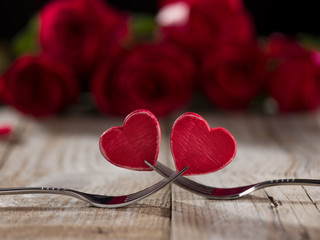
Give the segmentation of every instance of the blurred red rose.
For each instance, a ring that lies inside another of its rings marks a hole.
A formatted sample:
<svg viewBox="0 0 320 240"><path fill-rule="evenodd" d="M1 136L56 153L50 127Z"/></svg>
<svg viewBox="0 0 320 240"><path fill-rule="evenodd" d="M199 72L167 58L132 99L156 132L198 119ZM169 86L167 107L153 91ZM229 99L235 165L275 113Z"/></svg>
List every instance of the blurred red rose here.
<svg viewBox="0 0 320 240"><path fill-rule="evenodd" d="M54 61L47 56L43 55L39 57L31 56L25 56L17 59L9 69L0 78L0 97L3 102L12 106L24 113L32 115L37 117L41 117L54 114L61 110L73 101L75 100L78 95L79 91L78 83L75 78L72 71L68 67L61 63Z"/></svg>
<svg viewBox="0 0 320 240"><path fill-rule="evenodd" d="M4 124L6 125L1 124L0 127L0 138L3 137L10 136L8 135L12 134L13 130L13 126L9 124Z"/></svg>
<svg viewBox="0 0 320 240"><path fill-rule="evenodd" d="M40 17L41 24L40 33L40 42L44 51L54 57L69 64L78 72L82 73L90 72L98 61L107 50L108 46L124 39L128 32L128 20L126 16L122 15L109 7L102 0L56 0L49 3L41 10Z"/></svg>
<svg viewBox="0 0 320 240"><path fill-rule="evenodd" d="M126 53L117 61L113 58L100 66L95 75L92 82L92 92L97 105L104 113L126 114L138 108L144 108L148 109L157 115L165 115L187 103L192 95L193 87L193 80L195 68L194 63L191 58L169 43L162 43L158 44L143 44L134 48Z"/></svg>
<svg viewBox="0 0 320 240"><path fill-rule="evenodd" d="M250 17L243 6L241 0L170 0L164 2L157 17L158 22L165 39L173 42L182 47L197 58L201 58L210 48L217 48L221 43L230 42L243 42L252 41L254 38L254 34L253 25Z"/></svg>
<svg viewBox="0 0 320 240"><path fill-rule="evenodd" d="M294 57L295 56L302 56L306 54L306 50L292 37L288 37L284 35L280 34L272 34L269 40L266 48L266 52L269 59L270 60L272 60L277 61L272 63L276 64L276 62L280 63L282 61L281 59Z"/></svg>
<svg viewBox="0 0 320 240"><path fill-rule="evenodd" d="M310 51L305 49L297 42L290 38L280 35L273 35L270 39L267 49L267 53L269 57L269 64L268 91L271 97L275 99L278 104L279 110L283 112L306 110L314 110L319 107L320 99L320 56L318 52Z"/></svg>
<svg viewBox="0 0 320 240"><path fill-rule="evenodd" d="M221 45L218 51L214 51L208 54L203 60L201 68L200 81L207 96L215 105L223 109L231 109L235 110L247 108L251 102L261 90L264 84L265 70L265 57L262 51L257 44L248 44L242 45L232 44L230 45Z"/></svg>

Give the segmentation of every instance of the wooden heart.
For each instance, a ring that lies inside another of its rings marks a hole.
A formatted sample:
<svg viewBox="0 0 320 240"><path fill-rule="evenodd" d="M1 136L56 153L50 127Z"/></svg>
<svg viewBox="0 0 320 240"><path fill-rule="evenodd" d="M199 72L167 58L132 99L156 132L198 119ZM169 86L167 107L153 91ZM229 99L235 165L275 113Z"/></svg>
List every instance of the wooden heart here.
<svg viewBox="0 0 320 240"><path fill-rule="evenodd" d="M219 127L211 129L205 119L204 119L199 115L195 113L185 113L178 118L173 125L170 142L172 154L174 159L177 170L181 171L184 167L189 166L189 168L183 175L194 175L210 173L221 169L230 163L235 156L236 152L236 142L232 135L225 129Z"/></svg>
<svg viewBox="0 0 320 240"><path fill-rule="evenodd" d="M102 134L100 138L99 145L101 153L108 161L117 166L133 170L142 171L151 171L152 169L145 164L145 160L155 166L156 164L160 148L161 135L159 123L154 115L150 112L146 110L136 110L128 115L125 119L122 127L114 127L109 129Z"/></svg>

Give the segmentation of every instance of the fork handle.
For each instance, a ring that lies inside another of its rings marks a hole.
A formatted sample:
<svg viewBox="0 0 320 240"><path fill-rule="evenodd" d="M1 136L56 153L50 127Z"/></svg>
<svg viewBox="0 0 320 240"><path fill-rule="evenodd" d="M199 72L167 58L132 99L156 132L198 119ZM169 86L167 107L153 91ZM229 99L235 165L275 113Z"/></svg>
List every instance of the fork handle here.
<svg viewBox="0 0 320 240"><path fill-rule="evenodd" d="M320 180L318 179L277 179L273 180L270 180L261 182L254 185L254 186L256 189L256 190L268 187L284 185L303 185L316 186L320 186Z"/></svg>
<svg viewBox="0 0 320 240"><path fill-rule="evenodd" d="M40 194L46 193L51 194L49 193L58 194L63 194L60 192L63 192L67 190L68 189L63 188L45 187L22 187L18 188L0 188L0 195L19 194L31 194L42 193Z"/></svg>
<svg viewBox="0 0 320 240"><path fill-rule="evenodd" d="M253 192L259 190L270 187L285 185L301 185L316 186L320 186L320 180L316 179L276 179L274 180L269 180L250 185L240 187L223 189L215 189L213 194L216 195L211 197L211 198L216 199L236 199Z"/></svg>
<svg viewBox="0 0 320 240"><path fill-rule="evenodd" d="M0 195L9 195L16 194L14 195L21 194L55 194L68 196L77 198L81 200L86 200L82 195L82 193L75 190L63 188L49 187L21 187L19 188L0 188Z"/></svg>

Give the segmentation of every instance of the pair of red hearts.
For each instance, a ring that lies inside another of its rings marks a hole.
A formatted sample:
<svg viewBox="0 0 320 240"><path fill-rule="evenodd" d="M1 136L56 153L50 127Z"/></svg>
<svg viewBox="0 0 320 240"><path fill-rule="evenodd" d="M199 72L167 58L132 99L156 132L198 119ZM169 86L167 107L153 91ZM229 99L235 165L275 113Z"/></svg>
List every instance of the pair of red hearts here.
<svg viewBox="0 0 320 240"><path fill-rule="evenodd" d="M199 115L195 113L185 113L176 120L173 126L170 141L171 149L177 170L180 171L188 165L189 169L183 175L192 175L210 173L221 169L230 163L236 154L236 142L232 135L226 130L218 127L211 129L206 121ZM145 164L145 160L155 166L157 161L160 148L161 134L159 123L154 115L148 110L136 110L128 115L125 119L122 127L112 127L101 135L99 144L100 150L103 155L108 161L117 166L133 170L144 171L148 171L153 170Z"/></svg>

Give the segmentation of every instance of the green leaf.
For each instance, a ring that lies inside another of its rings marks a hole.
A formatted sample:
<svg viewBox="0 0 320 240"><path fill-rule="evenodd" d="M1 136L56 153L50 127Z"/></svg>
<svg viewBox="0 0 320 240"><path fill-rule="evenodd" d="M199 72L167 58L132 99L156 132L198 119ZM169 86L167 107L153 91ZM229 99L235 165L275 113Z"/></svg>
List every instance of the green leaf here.
<svg viewBox="0 0 320 240"><path fill-rule="evenodd" d="M308 49L320 49L320 38L309 34L303 33L299 33L297 36L298 41L300 42L302 46Z"/></svg>
<svg viewBox="0 0 320 240"><path fill-rule="evenodd" d="M17 57L23 54L30 53L34 53L38 52L39 48L38 33L39 27L39 23L38 14L36 14L36 15L32 17L24 29L15 36L13 40L12 46L12 50L13 54Z"/></svg>
<svg viewBox="0 0 320 240"><path fill-rule="evenodd" d="M152 38L153 36L156 25L155 19L153 15L143 14L136 14L132 16L131 23L131 29L135 37L139 39Z"/></svg>
<svg viewBox="0 0 320 240"><path fill-rule="evenodd" d="M12 60L8 51L8 44L6 43L0 42L0 74L1 74L7 69L11 62L11 60Z"/></svg>

